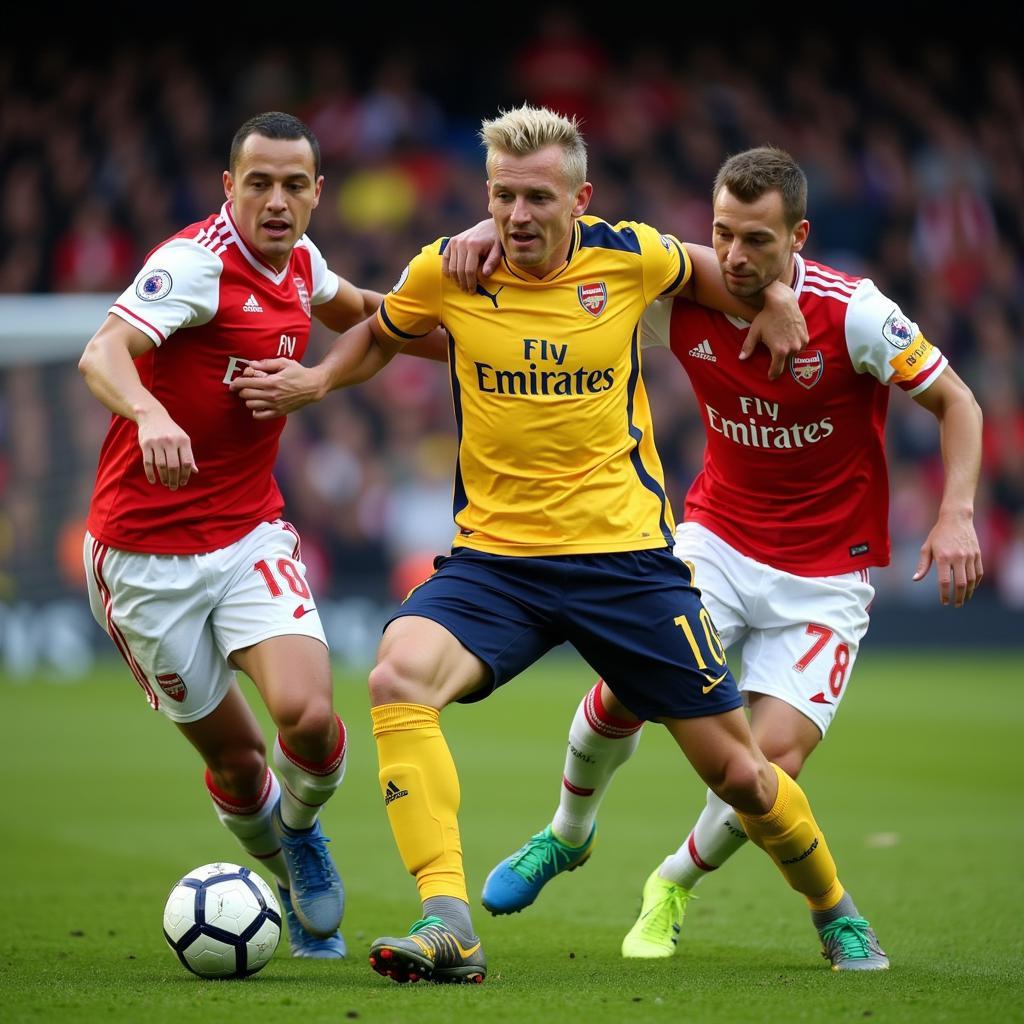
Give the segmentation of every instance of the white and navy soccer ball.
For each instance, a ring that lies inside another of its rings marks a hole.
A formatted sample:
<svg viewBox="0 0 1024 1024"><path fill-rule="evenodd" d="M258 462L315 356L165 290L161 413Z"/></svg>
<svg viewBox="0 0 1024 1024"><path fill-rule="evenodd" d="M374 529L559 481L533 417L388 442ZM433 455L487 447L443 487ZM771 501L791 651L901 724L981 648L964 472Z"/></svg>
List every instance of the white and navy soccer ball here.
<svg viewBox="0 0 1024 1024"><path fill-rule="evenodd" d="M281 912L276 897L265 881L249 869L228 863L211 863L190 871L175 884L168 897L163 913L163 933L169 946L188 970L201 977L220 979L247 977L261 970L272 957L280 940Z"/></svg>

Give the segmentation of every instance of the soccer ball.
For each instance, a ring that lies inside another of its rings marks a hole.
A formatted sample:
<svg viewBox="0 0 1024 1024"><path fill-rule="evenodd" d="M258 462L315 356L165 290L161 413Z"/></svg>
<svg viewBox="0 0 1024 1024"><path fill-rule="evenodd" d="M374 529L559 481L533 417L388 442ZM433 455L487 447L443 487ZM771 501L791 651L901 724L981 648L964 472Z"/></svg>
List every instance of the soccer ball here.
<svg viewBox="0 0 1024 1024"><path fill-rule="evenodd" d="M167 943L188 970L201 977L222 979L247 977L261 970L272 957L280 940L281 916L279 904L268 884L250 869L232 864L219 862L198 867L181 878L171 890L164 909L163 930Z"/></svg>

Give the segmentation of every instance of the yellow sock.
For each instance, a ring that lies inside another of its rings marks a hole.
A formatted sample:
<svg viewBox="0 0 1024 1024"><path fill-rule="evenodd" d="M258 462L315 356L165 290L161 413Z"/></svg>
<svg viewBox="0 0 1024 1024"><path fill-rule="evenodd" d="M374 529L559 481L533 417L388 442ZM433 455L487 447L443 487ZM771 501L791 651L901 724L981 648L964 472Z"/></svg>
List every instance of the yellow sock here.
<svg viewBox="0 0 1024 1024"><path fill-rule="evenodd" d="M780 782L777 797L771 810L764 817L738 814L749 838L768 853L793 888L805 896L812 910L827 910L835 906L844 895L844 890L838 879L836 865L830 853L823 834L815 820L805 794L795 781L776 765L772 764Z"/></svg>
<svg viewBox="0 0 1024 1024"><path fill-rule="evenodd" d="M460 787L454 763L440 728L438 709L417 704L393 703L372 708L373 733L378 748L379 780L393 834L405 867L416 878L421 900L436 896L450 896L468 902L457 816L460 800Z"/></svg>

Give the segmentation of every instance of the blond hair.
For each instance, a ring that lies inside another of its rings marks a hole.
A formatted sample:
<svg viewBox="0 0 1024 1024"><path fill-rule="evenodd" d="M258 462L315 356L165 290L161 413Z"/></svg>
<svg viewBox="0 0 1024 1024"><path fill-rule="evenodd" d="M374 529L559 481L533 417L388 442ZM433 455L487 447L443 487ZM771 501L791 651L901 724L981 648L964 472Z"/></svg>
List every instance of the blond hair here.
<svg viewBox="0 0 1024 1024"><path fill-rule="evenodd" d="M564 154L563 167L570 188L576 190L584 184L587 174L586 146L576 118L567 118L548 109L525 104L517 108L501 112L499 117L483 121L479 134L487 152L486 164L490 175L493 160L498 153L516 156L527 156L551 145L561 146Z"/></svg>

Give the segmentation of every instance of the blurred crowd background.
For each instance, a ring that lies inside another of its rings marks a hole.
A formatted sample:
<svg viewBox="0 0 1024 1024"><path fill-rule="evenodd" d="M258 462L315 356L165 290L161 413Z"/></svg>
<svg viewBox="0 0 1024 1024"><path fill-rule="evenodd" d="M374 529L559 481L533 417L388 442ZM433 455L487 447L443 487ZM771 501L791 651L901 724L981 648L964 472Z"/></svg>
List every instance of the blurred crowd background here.
<svg viewBox="0 0 1024 1024"><path fill-rule="evenodd" d="M805 31L778 35L751 33L729 43L672 32L633 43L568 11L551 10L495 50L493 33L466 48L375 40L372 46L323 35L297 47L206 45L127 39L94 51L59 42L23 54L6 42L0 50L0 293L118 293L129 284L150 247L219 208L230 137L244 118L266 109L285 109L305 119L321 140L327 185L309 232L334 269L359 285L386 291L421 244L470 225L485 215L483 157L476 136L480 118L527 99L581 117L589 146L594 211L609 220L640 219L692 241L710 241L710 183L724 157L767 141L792 151L810 178L808 257L873 278L943 351L973 389L985 412L984 468L976 519L985 557L987 600L1024 609L1024 79L1017 54L992 41L981 54L972 38L905 43ZM277 473L318 595L392 602L422 577L432 555L450 546L454 430L445 368L400 356L377 380L294 415L285 434ZM27 351L23 363L0 370L0 603L7 606L82 595L81 535L107 414L81 384L72 352L63 361L35 362ZM934 520L943 476L934 419L901 394L893 394L889 422L894 565L873 575L881 603L937 604L934 583L910 583L920 544ZM645 362L659 445L676 509L702 458L702 425L683 372L666 353ZM310 360L331 340L315 331Z"/></svg>

